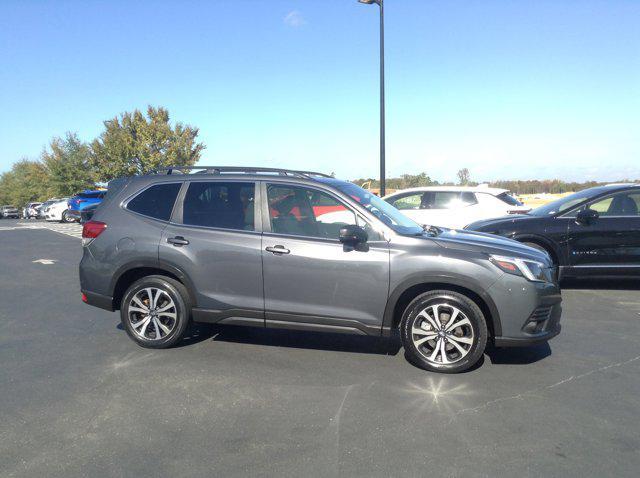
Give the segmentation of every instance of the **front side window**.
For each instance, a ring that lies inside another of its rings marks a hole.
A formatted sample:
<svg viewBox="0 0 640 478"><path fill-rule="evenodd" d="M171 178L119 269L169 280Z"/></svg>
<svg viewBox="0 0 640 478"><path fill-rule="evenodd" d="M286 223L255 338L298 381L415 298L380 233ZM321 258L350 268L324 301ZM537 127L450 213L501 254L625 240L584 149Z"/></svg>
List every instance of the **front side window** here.
<svg viewBox="0 0 640 478"><path fill-rule="evenodd" d="M169 184L160 184L149 187L128 202L127 209L146 216L165 221L169 221L175 201L181 186L181 183L171 183Z"/></svg>
<svg viewBox="0 0 640 478"><path fill-rule="evenodd" d="M237 230L254 231L255 183L211 181L213 182L190 182L183 204L183 224Z"/></svg>
<svg viewBox="0 0 640 478"><path fill-rule="evenodd" d="M267 189L269 212L272 232L282 234L338 240L340 228L346 225L356 225L356 215L342 203L332 196L319 190L294 186L271 184Z"/></svg>
<svg viewBox="0 0 640 478"><path fill-rule="evenodd" d="M638 216L640 208L640 193L622 193L607 197L590 204L588 208L597 212L598 212L600 217Z"/></svg>

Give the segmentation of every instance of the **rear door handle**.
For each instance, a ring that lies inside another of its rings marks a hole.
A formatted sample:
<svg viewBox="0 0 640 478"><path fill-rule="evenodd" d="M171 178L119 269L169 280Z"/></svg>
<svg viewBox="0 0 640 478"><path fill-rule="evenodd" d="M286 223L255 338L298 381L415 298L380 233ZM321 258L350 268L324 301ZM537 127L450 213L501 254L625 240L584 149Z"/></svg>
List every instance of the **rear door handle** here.
<svg viewBox="0 0 640 478"><path fill-rule="evenodd" d="M289 254L290 250L281 245L278 245L271 247L266 247L265 250L274 254L278 255L285 254Z"/></svg>
<svg viewBox="0 0 640 478"><path fill-rule="evenodd" d="M175 246L179 246L188 245L189 243L190 242L183 237L181 236L177 236L175 237L167 238L167 242L174 245Z"/></svg>

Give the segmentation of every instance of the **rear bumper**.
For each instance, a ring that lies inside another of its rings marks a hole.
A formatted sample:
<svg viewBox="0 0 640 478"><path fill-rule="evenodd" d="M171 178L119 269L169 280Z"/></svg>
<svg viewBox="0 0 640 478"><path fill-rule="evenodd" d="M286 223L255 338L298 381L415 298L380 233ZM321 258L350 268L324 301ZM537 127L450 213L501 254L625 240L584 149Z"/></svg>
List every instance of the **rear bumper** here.
<svg viewBox="0 0 640 478"><path fill-rule="evenodd" d="M114 311L113 304L113 297L107 296L93 292L82 290L82 293L86 299L84 302L89 305L90 305L110 311Z"/></svg>

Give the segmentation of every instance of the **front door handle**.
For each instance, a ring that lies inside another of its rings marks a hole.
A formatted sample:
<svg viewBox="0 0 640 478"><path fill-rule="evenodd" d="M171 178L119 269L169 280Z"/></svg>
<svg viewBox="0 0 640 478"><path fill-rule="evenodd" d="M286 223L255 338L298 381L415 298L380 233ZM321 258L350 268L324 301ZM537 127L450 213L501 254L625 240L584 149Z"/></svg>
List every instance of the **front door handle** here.
<svg viewBox="0 0 640 478"><path fill-rule="evenodd" d="M189 243L190 242L183 237L181 236L177 236L175 237L167 238L167 242L174 245L175 246L181 246L188 245Z"/></svg>
<svg viewBox="0 0 640 478"><path fill-rule="evenodd" d="M277 246L270 247L266 247L265 250L274 254L278 255L285 254L289 254L290 250L281 245L275 245Z"/></svg>

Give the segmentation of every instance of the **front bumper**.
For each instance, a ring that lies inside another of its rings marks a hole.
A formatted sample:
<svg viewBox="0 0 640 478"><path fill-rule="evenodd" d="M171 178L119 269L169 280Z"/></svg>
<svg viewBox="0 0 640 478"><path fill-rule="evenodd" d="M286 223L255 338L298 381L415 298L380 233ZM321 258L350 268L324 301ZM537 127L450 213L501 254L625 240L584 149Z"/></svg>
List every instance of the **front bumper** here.
<svg viewBox="0 0 640 478"><path fill-rule="evenodd" d="M494 338L494 344L499 347L508 347L527 346L547 341L558 335L561 330L560 320L562 312L560 288L557 284L540 283L530 282L518 277L506 274L490 288L490 295L495 301L500 314L501 329Z"/></svg>

